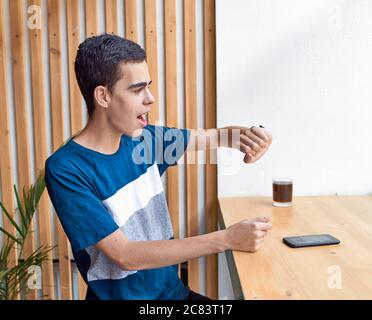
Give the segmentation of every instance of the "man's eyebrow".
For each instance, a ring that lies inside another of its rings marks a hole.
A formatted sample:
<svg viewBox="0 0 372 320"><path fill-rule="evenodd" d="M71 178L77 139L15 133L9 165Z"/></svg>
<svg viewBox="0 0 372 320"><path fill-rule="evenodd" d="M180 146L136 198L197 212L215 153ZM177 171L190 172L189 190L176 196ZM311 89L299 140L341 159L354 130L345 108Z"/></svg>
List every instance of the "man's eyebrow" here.
<svg viewBox="0 0 372 320"><path fill-rule="evenodd" d="M145 82L141 82L133 84L132 84L127 88L130 89L136 88L143 87L151 85L152 81L152 79L149 83Z"/></svg>

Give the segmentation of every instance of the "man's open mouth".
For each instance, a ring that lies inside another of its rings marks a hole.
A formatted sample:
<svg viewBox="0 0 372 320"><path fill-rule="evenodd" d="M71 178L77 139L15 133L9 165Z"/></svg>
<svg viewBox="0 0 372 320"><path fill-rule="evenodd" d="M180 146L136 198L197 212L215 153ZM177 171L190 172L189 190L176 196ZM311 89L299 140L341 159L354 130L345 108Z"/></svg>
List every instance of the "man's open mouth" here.
<svg viewBox="0 0 372 320"><path fill-rule="evenodd" d="M144 113L140 115L137 118L143 127L145 127L147 124L147 114L149 113Z"/></svg>

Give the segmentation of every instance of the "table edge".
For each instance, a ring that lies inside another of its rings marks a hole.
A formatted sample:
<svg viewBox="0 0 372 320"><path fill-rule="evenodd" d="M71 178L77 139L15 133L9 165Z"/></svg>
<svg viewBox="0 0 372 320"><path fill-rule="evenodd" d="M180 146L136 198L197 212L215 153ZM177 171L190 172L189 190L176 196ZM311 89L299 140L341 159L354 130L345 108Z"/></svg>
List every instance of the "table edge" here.
<svg viewBox="0 0 372 320"><path fill-rule="evenodd" d="M244 294L242 288L238 272L236 266L232 251L227 249L224 253L226 258L228 267L233 290L235 299L238 300L245 300ZM219 198L218 200L218 218L220 225L221 229L226 229L226 226L223 218L222 211L220 205Z"/></svg>

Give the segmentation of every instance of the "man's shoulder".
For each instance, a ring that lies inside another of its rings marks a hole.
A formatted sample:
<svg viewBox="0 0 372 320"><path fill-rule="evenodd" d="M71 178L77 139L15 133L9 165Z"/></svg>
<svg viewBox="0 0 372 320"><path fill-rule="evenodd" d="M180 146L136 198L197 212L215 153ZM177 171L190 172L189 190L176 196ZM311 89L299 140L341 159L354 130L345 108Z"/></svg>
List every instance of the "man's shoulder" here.
<svg viewBox="0 0 372 320"><path fill-rule="evenodd" d="M78 160L78 159L73 149L69 147L67 142L66 144L62 146L53 153L46 159L45 166L46 172L53 172L61 170L75 171L74 170L76 167Z"/></svg>

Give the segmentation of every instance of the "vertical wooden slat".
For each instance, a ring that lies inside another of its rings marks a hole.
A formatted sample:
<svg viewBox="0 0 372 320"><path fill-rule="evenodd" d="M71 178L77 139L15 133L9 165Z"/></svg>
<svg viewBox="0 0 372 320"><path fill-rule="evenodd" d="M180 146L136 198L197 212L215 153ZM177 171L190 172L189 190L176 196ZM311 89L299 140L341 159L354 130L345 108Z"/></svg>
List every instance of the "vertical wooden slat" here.
<svg viewBox="0 0 372 320"><path fill-rule="evenodd" d="M49 37L49 52L50 74L50 87L52 123L52 137L53 151L55 151L64 143L64 120L62 90L61 49L60 28L60 2L57 0L48 0L48 15ZM68 247L68 241L61 225L58 219L56 219L57 232L58 238L58 246L61 282L61 297L67 299L68 299L71 283L68 278L71 277L71 272L70 259Z"/></svg>
<svg viewBox="0 0 372 320"><path fill-rule="evenodd" d="M47 157L46 130L46 115L44 93L43 59L42 36L42 29L29 29L29 35L30 49L32 92L33 101L32 101L35 149L35 167L37 175L43 171L45 161ZM50 222L49 199L46 191L44 192L39 202L38 207L40 245L45 246L52 246ZM47 299L55 299L54 286L53 259L52 252L49 252L47 261L42 264L42 282L43 296ZM28 0L28 6L35 5L41 7L41 0Z"/></svg>
<svg viewBox="0 0 372 320"><path fill-rule="evenodd" d="M156 102L152 105L151 110L149 114L149 123L155 124L159 120L158 93L158 66L157 37L156 14L156 0L144 0L145 22L145 45L147 56L147 61L149 69L150 76L152 81L151 90Z"/></svg>
<svg viewBox="0 0 372 320"><path fill-rule="evenodd" d="M118 34L118 29L117 10L117 0L106 0L105 3L105 8L106 24L105 29L106 27L106 33L114 34Z"/></svg>
<svg viewBox="0 0 372 320"><path fill-rule="evenodd" d="M98 17L97 4L97 0L85 0L85 5L86 33L86 37L88 38L94 35L98 35ZM79 272L78 279L79 299L84 301L87 288L87 286Z"/></svg>
<svg viewBox="0 0 372 320"><path fill-rule="evenodd" d="M95 0L85 0L85 5L86 33L86 37L88 38L90 37L98 34L98 18L97 1ZM78 283L79 299L84 301L86 293L87 289L87 286L79 272L78 279Z"/></svg>
<svg viewBox="0 0 372 320"><path fill-rule="evenodd" d="M86 37L88 38L90 37L98 34L98 18L97 1L95 0L85 0L85 9ZM79 272L78 279L78 287L79 299L84 301L86 293L87 289L87 286Z"/></svg>
<svg viewBox="0 0 372 320"><path fill-rule="evenodd" d="M53 151L57 150L62 144L64 140L64 119L63 112L62 87L61 52L60 27L60 17L59 0L48 0L48 28L49 50L50 88L52 123L52 137Z"/></svg>
<svg viewBox="0 0 372 320"><path fill-rule="evenodd" d="M85 4L86 34L86 38L88 38L94 35L98 35L98 21L97 0L85 0ZM84 300L87 289L87 286L79 272L78 277L78 288L79 298L80 300Z"/></svg>
<svg viewBox="0 0 372 320"><path fill-rule="evenodd" d="M87 290L87 286L80 273L78 275L78 290L79 300L85 300Z"/></svg>
<svg viewBox="0 0 372 320"><path fill-rule="evenodd" d="M204 0L204 62L204 100L205 106L204 111L205 129L216 128L217 123L216 110L216 62L215 17L215 0ZM216 155L216 150L212 150L212 157L210 152L206 152L205 183L205 196L206 218L206 231L209 233L217 230L217 167L215 163ZM218 255L211 255L206 257L206 294L213 299L218 299Z"/></svg>
<svg viewBox="0 0 372 320"><path fill-rule="evenodd" d="M178 127L177 94L177 67L176 44L176 2L173 0L165 0L164 5L164 32L165 44L164 42L165 64L165 121L167 126L172 127ZM173 226L175 238L179 238L179 180L178 167L169 167L167 171L167 197L169 210Z"/></svg>
<svg viewBox="0 0 372 320"><path fill-rule="evenodd" d="M24 44L24 32L23 34L24 18L22 4L22 0L11 0L9 3L11 27L12 64L13 70L13 79L14 97L15 111L16 129L17 149L18 159L17 163L18 175L18 187L22 190L24 186L26 191L28 190L31 182L30 165L30 147L28 141L28 115L26 111L26 89L25 68L24 53L25 55ZM31 231L25 242L24 253L26 257L33 253L35 245L34 242L33 234ZM37 290L31 290L26 299L37 299ZM30 227L30 230L33 230L33 222Z"/></svg>
<svg viewBox="0 0 372 320"><path fill-rule="evenodd" d="M71 134L73 135L82 128L83 122L82 100L79 88L76 80L74 68L74 63L77 50L80 40L79 13L79 8L78 1L74 0L67 0L66 3L67 29L68 51L68 61L69 83L69 96L70 118Z"/></svg>
<svg viewBox="0 0 372 320"><path fill-rule="evenodd" d="M71 66L71 48L75 45L79 38L78 14L79 10L77 1L71 0L67 0L66 6L67 22L67 30L68 48L69 60L68 64L69 74L69 99L71 123L71 131L75 132L76 128L82 121L82 116L78 109L80 95L76 88L77 84L74 76L71 76L71 68L73 71L73 66ZM69 242L64 232L60 221L56 218L56 226L58 238L58 252L60 275L60 296L62 300L72 300L72 280L71 259L69 247ZM57 134L60 138L63 137L63 127L57 127L58 133L53 130L53 137ZM53 144L53 149L56 150L62 142L58 142L57 144ZM56 44L60 50L60 43L57 39ZM61 113L62 121L64 121L63 113L62 115ZM55 8L51 8L52 11ZM58 23L58 21L53 23ZM56 90L61 90L57 88Z"/></svg>
<svg viewBox="0 0 372 320"><path fill-rule="evenodd" d="M52 147L54 152L60 147L64 140L64 133L63 131L64 125L63 104L61 88L62 83L61 58L60 24L60 12L58 0L48 0L48 35L50 80L50 106L52 118ZM55 219L57 228L58 242L58 251L61 281L65 275L61 266L64 263L61 257L65 249L66 236L58 219Z"/></svg>
<svg viewBox="0 0 372 320"><path fill-rule="evenodd" d="M58 253L60 273L60 292L62 300L71 300L73 296L72 293L72 279L71 260L71 256L69 248L69 242L65 233L59 220L57 219L58 249Z"/></svg>
<svg viewBox="0 0 372 320"><path fill-rule="evenodd" d="M196 34L195 11L195 0L184 0L184 73L185 95L185 115L187 128L197 128L197 116L196 93ZM195 153L188 153L185 158L186 160L186 201L187 227L187 237L198 235L198 169L196 155ZM199 291L199 259L194 259L188 263L188 273L189 285L192 290Z"/></svg>
<svg viewBox="0 0 372 320"><path fill-rule="evenodd" d="M10 119L8 109L8 99L6 81L6 63L5 38L4 27L3 23L4 19L3 5L3 1L0 1L0 92L2 92L2 101L0 105L0 181L2 193L2 198L1 200L7 210L14 219L15 217L15 211L13 197L13 163L11 154L10 137ZM13 235L15 235L15 229L3 213L3 228ZM9 267L14 267L17 263L17 252L14 247L9 256Z"/></svg>
<svg viewBox="0 0 372 320"><path fill-rule="evenodd" d="M125 7L124 5L125 17L125 38L129 39L135 42L137 41L138 32L137 29L137 11L136 0L126 0L124 1Z"/></svg>
<svg viewBox="0 0 372 320"><path fill-rule="evenodd" d="M88 38L92 36L97 34L98 28L97 4L97 0L85 0L85 5L86 33L86 37Z"/></svg>

